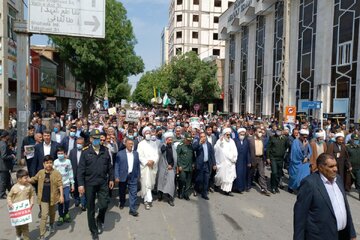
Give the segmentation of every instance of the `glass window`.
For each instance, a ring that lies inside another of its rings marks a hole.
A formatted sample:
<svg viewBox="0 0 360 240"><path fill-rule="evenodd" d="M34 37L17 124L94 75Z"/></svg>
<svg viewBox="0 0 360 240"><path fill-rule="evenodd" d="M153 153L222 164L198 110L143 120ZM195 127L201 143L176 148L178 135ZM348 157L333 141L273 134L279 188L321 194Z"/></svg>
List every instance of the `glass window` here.
<svg viewBox="0 0 360 240"><path fill-rule="evenodd" d="M181 14L176 16L177 22L182 22L182 15Z"/></svg>
<svg viewBox="0 0 360 240"><path fill-rule="evenodd" d="M221 0L215 0L214 2L214 6L217 7L221 7Z"/></svg>
<svg viewBox="0 0 360 240"><path fill-rule="evenodd" d="M214 18L214 23L219 23L219 18L220 17L216 16Z"/></svg>
<svg viewBox="0 0 360 240"><path fill-rule="evenodd" d="M228 4L228 8L230 8L233 4L235 2L229 1Z"/></svg>
<svg viewBox="0 0 360 240"><path fill-rule="evenodd" d="M220 49L213 49L213 55L218 56L220 56Z"/></svg>
<svg viewBox="0 0 360 240"><path fill-rule="evenodd" d="M198 53L198 48L192 48L192 51L196 53L197 55Z"/></svg>
<svg viewBox="0 0 360 240"><path fill-rule="evenodd" d="M182 5L183 1L181 0L177 0L177 5Z"/></svg>
<svg viewBox="0 0 360 240"><path fill-rule="evenodd" d="M352 56L351 58L352 52L352 41L347 42L343 43L342 43L338 45L337 58L337 65L340 66L347 65L351 64Z"/></svg>
<svg viewBox="0 0 360 240"><path fill-rule="evenodd" d="M218 40L218 33L213 33L213 40Z"/></svg>
<svg viewBox="0 0 360 240"><path fill-rule="evenodd" d="M192 38L197 39L198 39L198 32L193 31L192 34Z"/></svg>
<svg viewBox="0 0 360 240"><path fill-rule="evenodd" d="M193 4L195 5L199 5L199 0L193 0Z"/></svg>
<svg viewBox="0 0 360 240"><path fill-rule="evenodd" d="M178 55L182 54L182 48L180 47L178 48L176 48L176 55Z"/></svg>
<svg viewBox="0 0 360 240"><path fill-rule="evenodd" d="M15 22L17 12L13 7L9 6L9 10L7 18L8 26L8 37L13 40L16 41L16 34L13 30L14 20Z"/></svg>
<svg viewBox="0 0 360 240"><path fill-rule="evenodd" d="M193 18L193 22L199 22L199 15L195 15L194 13Z"/></svg>
<svg viewBox="0 0 360 240"><path fill-rule="evenodd" d="M183 32L180 31L176 32L176 38L179 39L177 38L182 38L182 33Z"/></svg>

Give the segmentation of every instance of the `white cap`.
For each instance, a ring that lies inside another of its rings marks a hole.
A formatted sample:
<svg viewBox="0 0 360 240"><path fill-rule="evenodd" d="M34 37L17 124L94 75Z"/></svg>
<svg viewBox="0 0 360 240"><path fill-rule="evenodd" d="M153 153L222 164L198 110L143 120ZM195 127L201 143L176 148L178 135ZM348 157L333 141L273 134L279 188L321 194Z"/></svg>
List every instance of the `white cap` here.
<svg viewBox="0 0 360 240"><path fill-rule="evenodd" d="M231 129L229 128L225 128L222 133L223 133L224 136L226 133L231 133Z"/></svg>
<svg viewBox="0 0 360 240"><path fill-rule="evenodd" d="M174 137L173 132L168 132L170 131L164 133L164 139L166 140L168 138L173 138Z"/></svg>
<svg viewBox="0 0 360 240"><path fill-rule="evenodd" d="M145 127L142 131L142 135L144 136L147 131L151 132L151 128L147 126L148 127Z"/></svg>
<svg viewBox="0 0 360 240"><path fill-rule="evenodd" d="M344 137L344 136L343 132L339 132L335 134L335 139L339 137Z"/></svg>
<svg viewBox="0 0 360 240"><path fill-rule="evenodd" d="M240 128L236 131L239 133L242 132L246 132L246 129L244 128Z"/></svg>
<svg viewBox="0 0 360 240"><path fill-rule="evenodd" d="M301 129L299 133L301 134L299 135L309 135L309 131L306 129Z"/></svg>

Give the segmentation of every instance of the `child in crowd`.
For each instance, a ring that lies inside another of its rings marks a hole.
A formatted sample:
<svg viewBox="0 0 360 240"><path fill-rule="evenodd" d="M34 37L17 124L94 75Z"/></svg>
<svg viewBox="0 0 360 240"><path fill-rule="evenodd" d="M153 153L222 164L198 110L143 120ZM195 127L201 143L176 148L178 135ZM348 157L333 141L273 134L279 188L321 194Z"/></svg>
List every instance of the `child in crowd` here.
<svg viewBox="0 0 360 240"><path fill-rule="evenodd" d="M60 172L62 176L63 188L64 199L64 203L59 203L58 206L58 210L59 216L58 220L57 225L60 226L65 222L70 222L71 220L69 213L70 197L70 191L73 192L74 190L74 179L72 165L70 160L66 158L65 157L65 152L64 148L60 147L59 146L57 153L58 158L54 161L54 169L55 169Z"/></svg>
<svg viewBox="0 0 360 240"><path fill-rule="evenodd" d="M11 189L7 197L7 202L10 209L13 208L13 204L19 202L26 200L29 200L30 205L32 209L32 207L34 203L34 197L35 193L33 188L28 182L29 175L27 171L23 169L19 169L16 173L17 182ZM21 240L19 239L28 240L30 239L29 234L29 224L23 224L25 225L16 226L16 240Z"/></svg>
<svg viewBox="0 0 360 240"><path fill-rule="evenodd" d="M33 184L38 184L38 201L41 207L40 235L40 240L45 240L46 226L47 218L50 217L50 233L54 233L55 231L54 225L56 212L56 203L64 203L62 178L61 174L57 170L53 169L53 159L49 154L44 157L43 163L44 169L40 170L36 175L28 181Z"/></svg>

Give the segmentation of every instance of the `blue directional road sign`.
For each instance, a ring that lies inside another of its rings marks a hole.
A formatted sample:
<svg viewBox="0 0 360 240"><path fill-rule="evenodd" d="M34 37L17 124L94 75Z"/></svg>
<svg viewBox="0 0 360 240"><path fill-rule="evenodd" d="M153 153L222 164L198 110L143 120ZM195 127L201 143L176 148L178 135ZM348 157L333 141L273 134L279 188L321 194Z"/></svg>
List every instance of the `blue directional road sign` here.
<svg viewBox="0 0 360 240"><path fill-rule="evenodd" d="M302 109L320 109L321 107L321 103L323 102L319 101L306 101L302 102Z"/></svg>

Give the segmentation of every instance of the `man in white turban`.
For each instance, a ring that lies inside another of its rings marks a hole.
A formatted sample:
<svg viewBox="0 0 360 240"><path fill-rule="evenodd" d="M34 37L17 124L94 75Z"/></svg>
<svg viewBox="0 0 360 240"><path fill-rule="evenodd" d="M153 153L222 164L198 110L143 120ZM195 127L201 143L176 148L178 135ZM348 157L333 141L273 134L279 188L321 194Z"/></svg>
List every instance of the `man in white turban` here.
<svg viewBox="0 0 360 240"><path fill-rule="evenodd" d="M231 193L233 182L236 178L236 163L238 154L237 149L235 143L231 138L231 129L226 127L223 131L223 135L216 143L214 148L215 152L215 156L217 168L217 172L215 176L215 185L221 188L224 193L229 196L233 196Z"/></svg>
<svg viewBox="0 0 360 240"><path fill-rule="evenodd" d="M174 206L175 183L175 179L177 162L177 156L176 147L173 143L174 136L172 132L166 132L164 135L164 140L165 142L161 145L160 150L161 154L160 159L158 166L158 179L157 183L158 195L159 196L158 200L161 201L163 198L163 194L167 194L167 200L170 206Z"/></svg>
<svg viewBox="0 0 360 240"><path fill-rule="evenodd" d="M149 210L152 205L153 197L151 192L154 188L155 182L156 181L157 167L159 159L159 148L156 142L151 140L151 127L145 127L142 132L144 139L138 145L138 149L139 157L141 165L140 167L141 173L141 195L144 199L145 210Z"/></svg>

